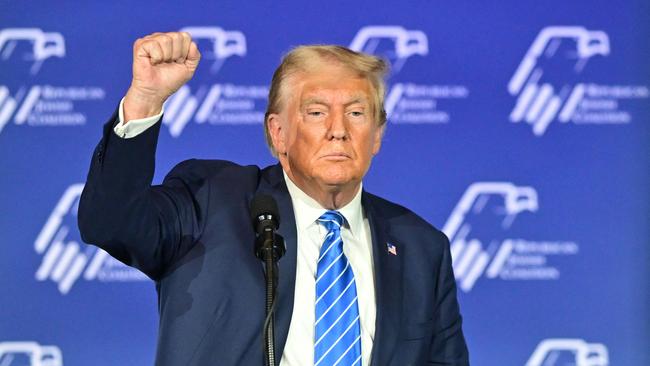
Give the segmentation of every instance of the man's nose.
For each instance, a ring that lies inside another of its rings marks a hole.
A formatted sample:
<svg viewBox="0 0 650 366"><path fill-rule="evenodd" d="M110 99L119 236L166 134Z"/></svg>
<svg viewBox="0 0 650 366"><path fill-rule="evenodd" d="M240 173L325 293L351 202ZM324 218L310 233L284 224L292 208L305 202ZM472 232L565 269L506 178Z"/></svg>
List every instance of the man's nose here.
<svg viewBox="0 0 650 366"><path fill-rule="evenodd" d="M340 139L344 140L349 137L348 132L348 122L345 113L342 111L337 111L333 113L332 112L329 123L328 139Z"/></svg>

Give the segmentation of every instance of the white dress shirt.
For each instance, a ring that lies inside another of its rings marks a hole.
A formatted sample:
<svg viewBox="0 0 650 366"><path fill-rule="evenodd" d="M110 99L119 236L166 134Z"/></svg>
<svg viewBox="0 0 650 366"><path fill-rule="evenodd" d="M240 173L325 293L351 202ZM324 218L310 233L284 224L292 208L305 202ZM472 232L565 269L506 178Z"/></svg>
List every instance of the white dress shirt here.
<svg viewBox="0 0 650 366"><path fill-rule="evenodd" d="M136 136L143 132L147 129L155 124L159 120L163 113L163 111L156 115L140 119L136 119L128 121L127 120L128 124L124 124L124 113L123 108L124 98L122 98L119 107L118 115L119 119L119 123L114 127L115 134L123 138L131 138Z"/></svg>
<svg viewBox="0 0 650 366"><path fill-rule="evenodd" d="M314 352L315 292L315 282L317 271L317 263L321 247L328 230L316 221L327 210L297 187L285 173L284 175L287 187L291 197L296 220L297 248L296 276L293 311L287 339L280 366L299 366L313 364ZM362 365L369 365L375 330L376 309L370 226L361 206L361 196L362 189L361 185L353 200L338 210L347 220L341 231L344 252L353 270L357 289L361 331Z"/></svg>
<svg viewBox="0 0 650 366"><path fill-rule="evenodd" d="M297 247L296 277L294 295L294 305L289 330L280 365L285 366L301 366L313 364L314 352L315 294L315 282L317 270L317 261L327 230L316 221L327 210L296 186L285 173L284 177L292 202L296 221ZM372 258L372 241L369 223L361 205L362 185L352 200L338 211L346 218L346 223L341 231L344 252L352 268L357 288L361 333L362 365L369 366L375 331L376 310L373 263ZM131 120L124 124L123 98L119 107L119 122L114 128L115 134L123 138L132 138L143 132L154 124L161 117L162 113L142 119Z"/></svg>

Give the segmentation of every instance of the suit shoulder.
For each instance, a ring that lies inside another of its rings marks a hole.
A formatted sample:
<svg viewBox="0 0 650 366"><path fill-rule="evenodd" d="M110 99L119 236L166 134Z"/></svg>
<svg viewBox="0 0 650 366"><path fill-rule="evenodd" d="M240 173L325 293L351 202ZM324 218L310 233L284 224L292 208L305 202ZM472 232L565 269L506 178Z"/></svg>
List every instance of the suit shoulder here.
<svg viewBox="0 0 650 366"><path fill-rule="evenodd" d="M435 227L420 216L408 208L399 204L373 194L365 192L367 195L369 200L381 216L391 221L391 223L396 224L414 225L430 230L436 230Z"/></svg>
<svg viewBox="0 0 650 366"><path fill-rule="evenodd" d="M371 201L374 208L381 217L388 221L392 230L397 232L408 231L410 235L416 234L430 239L443 245L448 245L448 240L445 234L426 220L408 208L373 194L365 192L368 196L369 201Z"/></svg>
<svg viewBox="0 0 650 366"><path fill-rule="evenodd" d="M180 178L186 180L208 180L214 178L218 178L222 177L230 180L255 179L259 176L260 168L254 165L243 166L227 160L205 159L188 159L179 163L169 172L165 178L167 180L174 178Z"/></svg>

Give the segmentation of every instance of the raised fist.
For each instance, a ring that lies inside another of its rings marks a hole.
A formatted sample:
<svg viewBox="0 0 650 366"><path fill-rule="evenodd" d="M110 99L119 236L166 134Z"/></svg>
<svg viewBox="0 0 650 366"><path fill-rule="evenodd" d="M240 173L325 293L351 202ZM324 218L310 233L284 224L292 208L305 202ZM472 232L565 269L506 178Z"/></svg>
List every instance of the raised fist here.
<svg viewBox="0 0 650 366"><path fill-rule="evenodd" d="M192 41L190 34L186 32L172 32L168 33L155 33L136 40L133 46L133 75L132 82L124 101L124 123L130 120L148 117L160 113L162 106L166 99L176 91L192 77L198 65L201 56L198 50L196 43Z"/></svg>

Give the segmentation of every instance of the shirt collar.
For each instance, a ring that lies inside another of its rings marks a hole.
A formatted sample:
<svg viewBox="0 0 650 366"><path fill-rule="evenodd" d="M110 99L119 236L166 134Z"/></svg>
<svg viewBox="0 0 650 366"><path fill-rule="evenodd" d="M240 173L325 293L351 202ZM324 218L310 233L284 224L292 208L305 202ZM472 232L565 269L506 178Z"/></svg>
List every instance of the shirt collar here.
<svg viewBox="0 0 650 366"><path fill-rule="evenodd" d="M300 189L287 175L283 170L284 177L292 202L298 231L304 231L320 217L327 210L323 207L315 200ZM361 195L363 187L361 182L358 191L350 202L338 210L345 218L351 232L354 237L359 237L363 222L363 215L361 203Z"/></svg>

